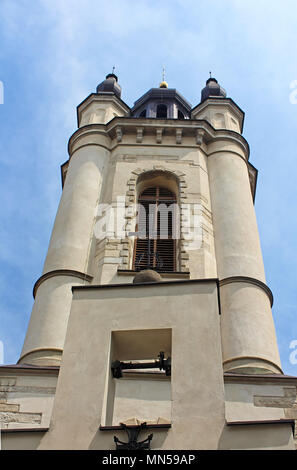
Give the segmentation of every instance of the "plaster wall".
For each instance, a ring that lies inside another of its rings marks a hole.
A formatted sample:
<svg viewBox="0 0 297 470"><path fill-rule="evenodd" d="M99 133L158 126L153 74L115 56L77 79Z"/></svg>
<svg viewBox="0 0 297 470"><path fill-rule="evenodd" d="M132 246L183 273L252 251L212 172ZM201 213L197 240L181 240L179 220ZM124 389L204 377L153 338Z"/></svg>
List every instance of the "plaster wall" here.
<svg viewBox="0 0 297 470"><path fill-rule="evenodd" d="M0 370L0 425L1 429L15 430L20 429L31 429L46 428L49 426L55 392L57 381L57 373L51 372L36 373L28 371L16 370L10 372L5 368Z"/></svg>
<svg viewBox="0 0 297 470"><path fill-rule="evenodd" d="M67 333L63 358L50 429L44 438L40 448L46 449L55 448L90 448L113 449L111 434L98 431L104 406L107 373L113 353L110 341L112 331L172 329L172 428L164 433L162 442L156 445L166 449L216 448L224 422L224 397L221 358L217 289L215 282L204 283L192 281L185 283L159 283L155 285L102 287L95 289L79 290L75 291ZM154 343L143 342L146 346L150 345L151 355L155 356ZM192 438L186 430L192 428ZM73 386L79 381L80 387ZM117 381L109 376L109 381Z"/></svg>

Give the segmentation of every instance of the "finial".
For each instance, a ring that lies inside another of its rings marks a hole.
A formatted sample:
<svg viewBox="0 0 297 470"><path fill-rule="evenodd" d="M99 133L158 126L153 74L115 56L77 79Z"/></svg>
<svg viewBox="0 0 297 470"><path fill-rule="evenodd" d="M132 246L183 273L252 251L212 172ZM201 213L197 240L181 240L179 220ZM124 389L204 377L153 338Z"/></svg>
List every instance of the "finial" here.
<svg viewBox="0 0 297 470"><path fill-rule="evenodd" d="M168 85L166 81L165 80L165 67L163 64L162 73L162 81L159 86L161 88L168 88Z"/></svg>
<svg viewBox="0 0 297 470"><path fill-rule="evenodd" d="M118 77L116 76L114 72L115 72L115 66L112 67L112 72L107 75L106 78L107 79L112 78L116 80L117 81L118 81Z"/></svg>
<svg viewBox="0 0 297 470"><path fill-rule="evenodd" d="M211 75L211 71L208 73L210 74L210 78L212 78Z"/></svg>

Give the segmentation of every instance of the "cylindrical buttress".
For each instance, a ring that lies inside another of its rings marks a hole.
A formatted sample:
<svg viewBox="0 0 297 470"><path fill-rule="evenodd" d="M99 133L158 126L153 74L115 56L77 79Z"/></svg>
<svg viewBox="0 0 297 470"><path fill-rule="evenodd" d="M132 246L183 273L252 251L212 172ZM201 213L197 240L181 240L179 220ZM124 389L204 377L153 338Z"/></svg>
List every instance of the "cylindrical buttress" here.
<svg viewBox="0 0 297 470"><path fill-rule="evenodd" d="M208 166L212 208L218 276L221 283L221 303L222 315L221 322L223 361L225 371L249 373L281 372L279 356L269 296L265 283L265 276L256 218L252 197L246 161L240 149L217 142L209 146Z"/></svg>
<svg viewBox="0 0 297 470"><path fill-rule="evenodd" d="M103 169L109 152L103 146L92 144L78 147L71 158L61 199L55 221L44 266L42 281L36 289L36 296L23 348L19 362L24 363L43 365L56 365L60 363L72 298L71 286L85 284L91 282L87 272L89 261L90 245L93 234L93 227L95 215L101 188Z"/></svg>

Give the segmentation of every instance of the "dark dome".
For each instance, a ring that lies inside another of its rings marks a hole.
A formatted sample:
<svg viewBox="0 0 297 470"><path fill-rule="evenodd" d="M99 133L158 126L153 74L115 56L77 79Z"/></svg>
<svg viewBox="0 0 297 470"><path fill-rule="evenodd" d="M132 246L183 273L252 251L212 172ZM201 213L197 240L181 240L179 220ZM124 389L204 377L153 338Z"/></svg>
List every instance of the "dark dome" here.
<svg viewBox="0 0 297 470"><path fill-rule="evenodd" d="M112 73L107 75L105 80L97 86L97 93L99 94L110 93L114 93L119 99L121 96L121 88L119 84L118 83L118 79L116 75Z"/></svg>
<svg viewBox="0 0 297 470"><path fill-rule="evenodd" d="M131 113L133 117L160 118L168 118L172 119L176 118L180 118L181 114L185 118L189 118L191 106L181 94L175 89L168 88L166 82L162 82L159 88L152 88L134 103ZM161 107L164 110L161 112Z"/></svg>
<svg viewBox="0 0 297 470"><path fill-rule="evenodd" d="M207 98L214 97L226 97L226 91L219 85L217 80L216 79L212 77L208 79L206 83L206 87L202 89L201 96L201 102L205 101Z"/></svg>

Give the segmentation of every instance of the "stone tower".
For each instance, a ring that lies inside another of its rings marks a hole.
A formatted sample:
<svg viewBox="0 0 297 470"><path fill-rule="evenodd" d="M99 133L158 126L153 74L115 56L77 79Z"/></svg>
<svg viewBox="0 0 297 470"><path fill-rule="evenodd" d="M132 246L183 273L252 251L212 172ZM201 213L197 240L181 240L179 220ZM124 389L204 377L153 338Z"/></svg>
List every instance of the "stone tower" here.
<svg viewBox="0 0 297 470"><path fill-rule="evenodd" d="M117 77L112 73L77 108L78 128L70 138L68 146L69 158L61 167L63 190L42 274L34 286L35 301L20 360L10 371L16 382L30 372L30 384L36 395L30 406L35 414L41 415L34 437L37 449L115 449L114 436L118 447L129 444L132 428L146 437L151 428L153 435L141 445L157 449L294 448L291 409L296 407L296 379L282 373L271 310L273 296L266 282L254 206L257 171L249 161L249 145L242 135L244 113L213 77L208 79L199 104L193 107L180 93L163 82L140 97L131 109L122 99ZM7 434L7 446L17 446L16 441ZM27 434L32 432L32 423L26 423ZM39 400L42 387L47 399Z"/></svg>

